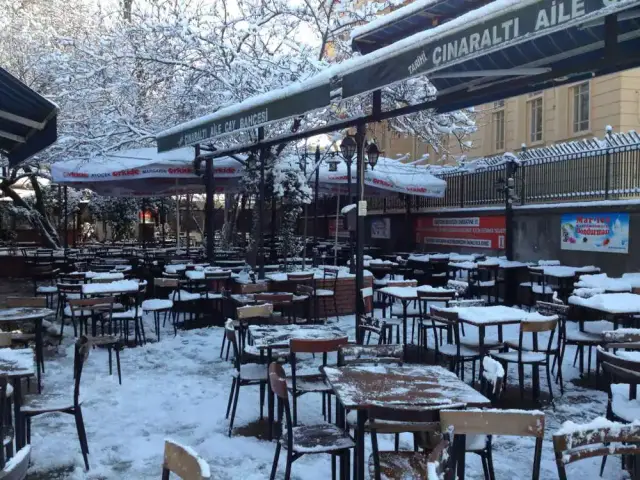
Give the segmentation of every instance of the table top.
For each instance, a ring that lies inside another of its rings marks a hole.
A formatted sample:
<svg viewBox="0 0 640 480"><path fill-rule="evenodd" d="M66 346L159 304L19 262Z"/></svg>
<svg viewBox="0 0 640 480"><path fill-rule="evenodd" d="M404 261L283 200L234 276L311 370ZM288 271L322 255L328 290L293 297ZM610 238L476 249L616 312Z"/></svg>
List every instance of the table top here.
<svg viewBox="0 0 640 480"><path fill-rule="evenodd" d="M254 294L233 294L229 297L234 301L241 304L246 304L255 303L255 298ZM292 292L263 292L259 295L290 295ZM307 299L309 297L306 295L297 295L293 294L292 301L302 301Z"/></svg>
<svg viewBox="0 0 640 480"><path fill-rule="evenodd" d="M363 409L371 406L395 404L406 404L420 406L442 405L445 409L448 405L461 404L480 407L490 405L490 400L459 379L455 374L439 366L414 365L396 366L388 365L368 366L327 367L323 369L329 383L345 408L350 409Z"/></svg>
<svg viewBox="0 0 640 480"><path fill-rule="evenodd" d="M253 346L260 348L273 348L288 347L290 339L321 340L328 340L340 338L347 336L345 332L336 326L318 325L249 325L249 332L253 341Z"/></svg>
<svg viewBox="0 0 640 480"><path fill-rule="evenodd" d="M458 313L458 317L461 322L477 326L489 326L498 325L517 324L524 320L531 320L540 319L542 316L536 312L530 312L513 307L498 305L494 306L458 307L451 307L442 310Z"/></svg>
<svg viewBox="0 0 640 480"><path fill-rule="evenodd" d="M629 293L606 293L595 295L589 298L582 298L574 295L569 298L570 304L584 307L606 313L615 314L640 314L640 295Z"/></svg>
<svg viewBox="0 0 640 480"><path fill-rule="evenodd" d="M620 292L631 292L633 287L631 282L624 278L612 278L607 276L607 274L596 274L594 275L581 275L578 282L574 283L574 287L581 288L601 289L607 292L617 293Z"/></svg>
<svg viewBox="0 0 640 480"><path fill-rule="evenodd" d="M442 287L433 287L429 285L425 285L417 287L384 287L378 290L381 293L395 298L407 300L418 299L418 292L423 293L447 293L454 294L456 290Z"/></svg>
<svg viewBox="0 0 640 480"><path fill-rule="evenodd" d="M35 354L33 348L16 349L6 348L0 348L0 375L11 377L25 377L35 375Z"/></svg>
<svg viewBox="0 0 640 480"><path fill-rule="evenodd" d="M87 295L104 294L137 292L140 286L140 282L133 280L121 280L108 283L100 283L86 284L82 285L82 290L83 294Z"/></svg>
<svg viewBox="0 0 640 480"><path fill-rule="evenodd" d="M578 267L574 267L558 265L552 265L550 266L545 266L531 267L537 270L542 272L544 275L557 278L563 278L572 277L581 272L588 273L593 273L601 271L598 267L592 266Z"/></svg>
<svg viewBox="0 0 640 480"><path fill-rule="evenodd" d="M5 322L28 321L41 319L56 313L52 310L47 308L21 307L16 308L2 309L0 311L0 322Z"/></svg>

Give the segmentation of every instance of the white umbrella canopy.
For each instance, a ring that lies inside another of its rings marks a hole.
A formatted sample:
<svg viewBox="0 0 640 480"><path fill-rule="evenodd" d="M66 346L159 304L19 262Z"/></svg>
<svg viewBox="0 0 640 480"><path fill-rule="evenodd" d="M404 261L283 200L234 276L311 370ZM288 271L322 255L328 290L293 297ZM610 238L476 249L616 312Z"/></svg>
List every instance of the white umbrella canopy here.
<svg viewBox="0 0 640 480"><path fill-rule="evenodd" d="M391 192L427 197L433 197L440 198L444 196L446 188L446 182L429 173L428 167L422 165L404 164L396 160L380 157L374 169L367 165L364 179L366 196L387 195ZM330 171L329 165L324 162L320 165L319 177L320 191L324 193L337 194L347 194L348 174L346 163L340 161L335 172ZM351 170L352 193L355 194L357 182L357 173L354 161ZM313 176L309 181L313 185Z"/></svg>
<svg viewBox="0 0 640 480"><path fill-rule="evenodd" d="M59 184L80 188L88 188L101 195L114 196L135 196L139 197L164 196L204 192L205 187L202 178L196 175L193 169L194 149L184 148L158 154L156 147L125 150L95 157L89 161L75 161L59 162L52 165L51 172L53 181ZM239 181L243 173L243 165L235 159L223 157L214 160L215 192L220 193L231 192L237 190Z"/></svg>

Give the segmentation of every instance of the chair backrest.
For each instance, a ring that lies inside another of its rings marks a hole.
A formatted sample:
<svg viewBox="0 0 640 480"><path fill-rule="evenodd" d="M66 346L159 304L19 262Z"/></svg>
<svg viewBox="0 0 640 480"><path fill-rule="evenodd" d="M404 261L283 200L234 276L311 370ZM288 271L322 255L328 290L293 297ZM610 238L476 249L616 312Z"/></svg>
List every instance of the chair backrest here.
<svg viewBox="0 0 640 480"><path fill-rule="evenodd" d="M155 287L162 288L179 288L180 284L180 282L178 278L164 278L160 277L158 278L154 278L154 289Z"/></svg>
<svg viewBox="0 0 640 480"><path fill-rule="evenodd" d="M339 337L341 338L327 340L323 339L290 339L290 350L292 354L303 353L322 353L337 352L341 345L346 345L348 342L348 337Z"/></svg>
<svg viewBox="0 0 640 480"><path fill-rule="evenodd" d="M392 364L401 365L404 361L404 345L341 345L338 351L338 366L369 364Z"/></svg>
<svg viewBox="0 0 640 480"><path fill-rule="evenodd" d="M269 303L267 303L260 305L255 305L240 307L236 308L236 313L237 319L241 320L245 320L253 318L266 318L270 317L273 313L273 305Z"/></svg>
<svg viewBox="0 0 640 480"><path fill-rule="evenodd" d="M524 412L520 410L494 410L441 410L440 415L440 420L443 432L452 428L455 435L501 435L527 437L532 437L536 439L535 446L532 479L538 480L539 476L545 424L545 414L539 411L532 411Z"/></svg>
<svg viewBox="0 0 640 480"><path fill-rule="evenodd" d="M457 280L449 279L447 282L447 288L454 289L459 297L464 297L469 289L469 285L468 282Z"/></svg>
<svg viewBox="0 0 640 480"><path fill-rule="evenodd" d="M640 329L623 328L616 330L608 331L604 331L603 333L604 343L619 343L640 342Z"/></svg>
<svg viewBox="0 0 640 480"><path fill-rule="evenodd" d="M282 305L291 304L293 301L293 294L289 293L267 294L269 293L257 293L253 295L256 302L268 302L274 305Z"/></svg>
<svg viewBox="0 0 640 480"><path fill-rule="evenodd" d="M560 319L566 319L568 315L570 306L556 303L540 301L536 301L535 308L540 314L549 316L553 315L557 315Z"/></svg>
<svg viewBox="0 0 640 480"><path fill-rule="evenodd" d="M211 477L210 469L208 463L200 457L190 448L179 444L171 440L165 440L162 480L169 480L170 473L173 473L183 480L209 480Z"/></svg>
<svg viewBox="0 0 640 480"><path fill-rule="evenodd" d="M46 308L47 305L46 298L42 297L6 297L6 303L7 307L12 308L24 307L41 308Z"/></svg>
<svg viewBox="0 0 640 480"><path fill-rule="evenodd" d="M287 273L287 280L293 282L309 282L314 280L314 273Z"/></svg>
<svg viewBox="0 0 640 480"><path fill-rule="evenodd" d="M266 283L258 283L254 284L250 283L248 284L241 284L240 289L241 293L246 294L252 294L266 292L269 290L269 285Z"/></svg>
<svg viewBox="0 0 640 480"><path fill-rule="evenodd" d="M470 307L480 307L486 305L486 300L482 299L462 299L458 300L451 300L447 305L452 308L455 307L461 307L465 308Z"/></svg>
<svg viewBox="0 0 640 480"><path fill-rule="evenodd" d="M0 480L25 480L30 461L31 445L27 445L20 449L4 466L0 472Z"/></svg>
<svg viewBox="0 0 640 480"><path fill-rule="evenodd" d="M544 271L541 269L537 268L533 268L529 267L528 270L529 278L531 283L534 284L545 285L545 278Z"/></svg>
<svg viewBox="0 0 640 480"><path fill-rule="evenodd" d="M553 435L553 442L558 472L560 479L566 479L565 465L587 458L615 455L640 455L640 426L609 422L606 426L598 427L591 425L576 425L572 423L563 427Z"/></svg>
<svg viewBox="0 0 640 480"><path fill-rule="evenodd" d="M280 401L281 406L278 411L278 419L281 425L283 424L283 415L285 415L287 436L288 450L292 452L293 442L293 423L289 398L285 371L281 365L273 361L269 366L269 381L271 389Z"/></svg>
<svg viewBox="0 0 640 480"><path fill-rule="evenodd" d="M526 353L527 349L540 352L551 352L555 350L552 346L555 332L558 322L558 317L554 315L546 318L547 319L522 320L520 324L519 345L520 347L517 353L520 361ZM538 334L549 332L549 337L546 348L541 347ZM532 345L530 345L525 348L524 339L527 333L531 334L532 338Z"/></svg>
<svg viewBox="0 0 640 480"><path fill-rule="evenodd" d="M504 410L487 409L483 410L474 409L466 410L452 410L448 409L440 411L440 420L443 431L451 427L456 435L474 435L478 434L532 437L542 439L544 435L545 419L544 413L540 411Z"/></svg>
<svg viewBox="0 0 640 480"><path fill-rule="evenodd" d="M78 407L79 403L80 389L80 384L83 367L88 357L91 346L91 344L87 336L83 335L75 342L74 359L74 406Z"/></svg>
<svg viewBox="0 0 640 480"><path fill-rule="evenodd" d="M391 280L387 282L387 287L413 287L417 286L417 281L415 280Z"/></svg>
<svg viewBox="0 0 640 480"><path fill-rule="evenodd" d="M454 311L449 311L439 307L431 307L431 318L434 320L451 325L458 325L458 313Z"/></svg>

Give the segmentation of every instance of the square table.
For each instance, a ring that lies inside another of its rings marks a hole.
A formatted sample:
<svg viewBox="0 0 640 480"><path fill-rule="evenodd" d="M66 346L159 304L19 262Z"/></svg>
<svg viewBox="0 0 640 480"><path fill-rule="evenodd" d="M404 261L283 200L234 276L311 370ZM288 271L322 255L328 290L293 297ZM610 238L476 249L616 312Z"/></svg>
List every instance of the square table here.
<svg viewBox="0 0 640 480"><path fill-rule="evenodd" d="M400 366L385 365L375 366L326 367L323 369L327 380L333 389L337 398L346 410L357 410L356 451L354 461L356 465L356 480L364 480L365 474L364 444L365 440L365 423L367 419L367 409L372 406L406 405L432 407L441 405L443 409L462 404L466 406L481 407L490 406L490 400L459 379L455 374L439 366L410 365Z"/></svg>
<svg viewBox="0 0 640 480"><path fill-rule="evenodd" d="M401 302L403 309L403 313L402 317L403 323L403 343L407 346L407 312L408 304L412 301L416 301L420 298L418 292L423 293L451 293L453 297L455 294L455 290L442 287L434 287L427 285L417 287L384 287L378 290L377 293L386 296L390 297ZM447 300L443 299L443 303Z"/></svg>
<svg viewBox="0 0 640 480"><path fill-rule="evenodd" d="M21 388L21 379L31 377L36 374L35 361L34 363L35 351L31 348L18 349L4 348L0 348L0 375L6 376L11 380L14 390L14 418L16 442L16 449L18 450L23 447L26 443L24 428L24 423L21 418L22 393Z"/></svg>
<svg viewBox="0 0 640 480"><path fill-rule="evenodd" d="M602 294L597 294L589 298L583 298L575 295L570 297L568 301L569 304L585 308L596 312L597 313L611 318L614 324L614 329L617 329L620 318L623 317L640 314L640 295L631 293L606 293Z"/></svg>
<svg viewBox="0 0 640 480"><path fill-rule="evenodd" d="M43 323L43 319L51 315L55 315L55 311L47 308L20 307L5 309L0 310L0 324L5 323L17 323L33 321L35 325L36 360L38 368L37 372L38 376L38 389L41 390L41 372L44 372L43 335L42 337Z"/></svg>
<svg viewBox="0 0 640 480"><path fill-rule="evenodd" d="M330 325L249 325L248 330L250 339L252 340L252 346L267 354L267 365L271 364L272 356L272 350L275 348L288 348L291 339L322 340L331 340L346 337L346 333L338 327ZM268 381L268 438L270 441L273 437L274 409L274 396Z"/></svg>
<svg viewBox="0 0 640 480"><path fill-rule="evenodd" d="M138 291L141 285L138 281L132 280L121 280L108 283L102 283L86 284L82 285L82 291L83 295L119 294L139 292Z"/></svg>

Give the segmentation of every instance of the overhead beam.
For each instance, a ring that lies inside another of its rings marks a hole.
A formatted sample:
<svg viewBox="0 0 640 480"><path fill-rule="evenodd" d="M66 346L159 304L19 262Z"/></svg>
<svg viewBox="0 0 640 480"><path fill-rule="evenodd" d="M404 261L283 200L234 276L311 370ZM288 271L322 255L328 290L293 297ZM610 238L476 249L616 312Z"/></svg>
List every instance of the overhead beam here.
<svg viewBox="0 0 640 480"><path fill-rule="evenodd" d="M428 75L429 79L463 78L486 77L520 76L525 75L538 75L550 72L552 68L515 68L511 69L496 69L488 70L466 71L435 73Z"/></svg>
<svg viewBox="0 0 640 480"><path fill-rule="evenodd" d="M24 143L26 142L26 138L12 133L1 130L0 131L0 137L1 137L20 143Z"/></svg>
<svg viewBox="0 0 640 480"><path fill-rule="evenodd" d="M43 130L47 122L40 122L21 116L6 111L0 110L0 118L32 128Z"/></svg>

